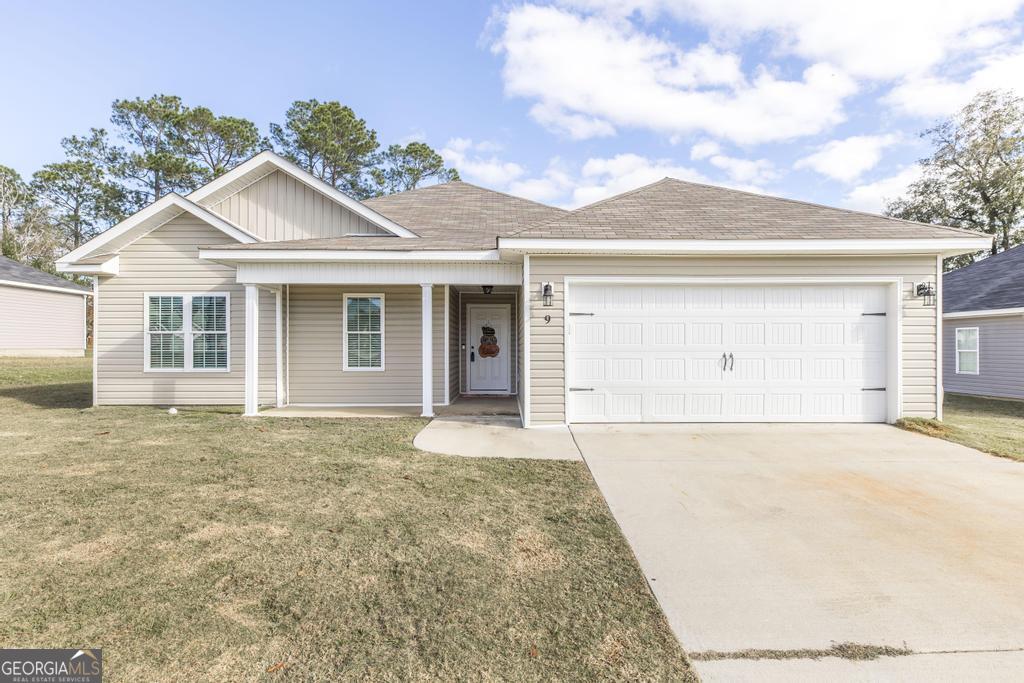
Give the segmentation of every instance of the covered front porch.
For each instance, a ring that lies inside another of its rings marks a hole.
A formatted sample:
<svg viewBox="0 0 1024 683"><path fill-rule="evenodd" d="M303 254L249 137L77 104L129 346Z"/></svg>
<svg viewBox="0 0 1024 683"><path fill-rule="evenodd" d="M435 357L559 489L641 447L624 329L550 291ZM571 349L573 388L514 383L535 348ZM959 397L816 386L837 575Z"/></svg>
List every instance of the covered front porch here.
<svg viewBox="0 0 1024 683"><path fill-rule="evenodd" d="M505 274L505 283L487 284L464 282L401 284L376 281L312 283L293 276L291 283L245 282L245 414L287 417L366 417L468 415L520 415L522 364L522 284L506 282L519 275ZM273 365L268 364L268 346L273 349ZM239 281L247 275L239 268Z"/></svg>

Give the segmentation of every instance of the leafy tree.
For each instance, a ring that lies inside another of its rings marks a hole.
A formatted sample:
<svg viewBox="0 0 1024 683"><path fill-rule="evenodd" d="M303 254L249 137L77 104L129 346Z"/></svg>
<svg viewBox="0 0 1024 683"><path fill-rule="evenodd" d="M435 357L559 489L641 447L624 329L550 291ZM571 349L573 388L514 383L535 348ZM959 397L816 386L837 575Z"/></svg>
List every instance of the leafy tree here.
<svg viewBox="0 0 1024 683"><path fill-rule="evenodd" d="M271 148L269 140L261 136L256 125L247 119L227 116L217 116L209 109L202 106L184 110L174 122L171 135L174 142L191 162L200 167L199 174L203 183L210 181L262 150Z"/></svg>
<svg viewBox="0 0 1024 683"><path fill-rule="evenodd" d="M896 217L978 230L993 236L992 255L1021 241L1024 224L1024 100L1008 91L983 91L953 117L922 133L935 146L932 155L921 161L922 177L908 188L907 195L889 204L886 213ZM967 265L979 255L971 254L947 260L947 268Z"/></svg>
<svg viewBox="0 0 1024 683"><path fill-rule="evenodd" d="M11 258L15 258L15 245L14 240L15 228L25 210L32 204L34 199L30 188L15 170L6 166L0 165L0 253Z"/></svg>
<svg viewBox="0 0 1024 683"><path fill-rule="evenodd" d="M444 158L425 143L413 141L404 146L393 144L381 155L381 166L369 171L376 185L376 191L378 195L390 194L415 189L424 182L430 180L440 183L456 181L460 179L457 169L444 167Z"/></svg>
<svg viewBox="0 0 1024 683"><path fill-rule="evenodd" d="M51 210L54 221L67 247L74 249L122 218L126 192L110 178L102 162L107 150L105 131L94 129L88 137L73 136L62 141L66 156L65 161L48 164L33 175L32 188L36 195L48 205Z"/></svg>
<svg viewBox="0 0 1024 683"><path fill-rule="evenodd" d="M358 118L352 110L336 101L322 102L312 99L294 102L286 113L285 125L270 124L271 137L284 156L322 180L354 197L362 199L372 195L366 176L376 161L375 153L379 146L375 131L367 127L365 120Z"/></svg>
<svg viewBox="0 0 1024 683"><path fill-rule="evenodd" d="M154 95L148 99L116 100L113 104L111 121L128 147L109 147L106 151L106 162L116 178L127 183L126 189L132 208L137 209L150 203L170 192L188 193L202 184L204 174L201 166L187 156L182 146L178 126L188 112L178 96Z"/></svg>

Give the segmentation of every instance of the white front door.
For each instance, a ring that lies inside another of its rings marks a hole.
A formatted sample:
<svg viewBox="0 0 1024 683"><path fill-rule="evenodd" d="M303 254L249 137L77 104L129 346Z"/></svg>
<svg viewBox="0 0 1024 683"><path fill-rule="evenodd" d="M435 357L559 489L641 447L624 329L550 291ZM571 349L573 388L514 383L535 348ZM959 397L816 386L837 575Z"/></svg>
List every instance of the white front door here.
<svg viewBox="0 0 1024 683"><path fill-rule="evenodd" d="M793 285L707 286L689 285L579 284L570 288L568 349L569 419L575 422L883 422L887 416L887 374L887 289L879 285Z"/></svg>
<svg viewBox="0 0 1024 683"><path fill-rule="evenodd" d="M510 384L510 372L512 355L509 342L511 310L509 305L472 305L467 306L466 351L466 362L468 369L468 391L474 393L509 393L511 389Z"/></svg>

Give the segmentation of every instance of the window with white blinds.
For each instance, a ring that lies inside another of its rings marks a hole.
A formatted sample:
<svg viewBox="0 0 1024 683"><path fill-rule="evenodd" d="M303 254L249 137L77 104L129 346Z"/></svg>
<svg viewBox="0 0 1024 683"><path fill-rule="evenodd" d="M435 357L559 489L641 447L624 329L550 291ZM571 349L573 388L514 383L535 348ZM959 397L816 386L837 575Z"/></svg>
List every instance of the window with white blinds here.
<svg viewBox="0 0 1024 683"><path fill-rule="evenodd" d="M343 354L344 370L384 370L384 295L351 294L344 297L345 312L343 322L344 343Z"/></svg>
<svg viewBox="0 0 1024 683"><path fill-rule="evenodd" d="M145 370L150 371L228 371L230 367L229 350L229 295L225 293L181 294L161 294L146 294L145 349Z"/></svg>

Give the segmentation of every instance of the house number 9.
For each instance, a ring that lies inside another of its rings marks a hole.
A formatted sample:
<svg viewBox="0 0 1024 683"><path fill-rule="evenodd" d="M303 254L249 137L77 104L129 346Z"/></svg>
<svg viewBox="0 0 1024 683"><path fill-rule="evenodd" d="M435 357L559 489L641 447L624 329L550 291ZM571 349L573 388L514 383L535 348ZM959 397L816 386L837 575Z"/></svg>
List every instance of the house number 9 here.
<svg viewBox="0 0 1024 683"><path fill-rule="evenodd" d="M551 321L551 316L549 315L545 315L544 318L545 324L549 324Z"/></svg>

